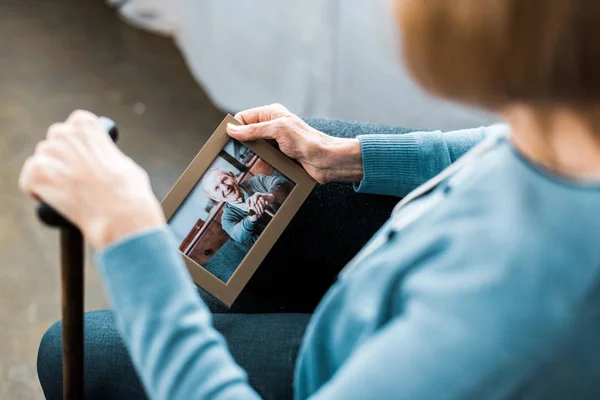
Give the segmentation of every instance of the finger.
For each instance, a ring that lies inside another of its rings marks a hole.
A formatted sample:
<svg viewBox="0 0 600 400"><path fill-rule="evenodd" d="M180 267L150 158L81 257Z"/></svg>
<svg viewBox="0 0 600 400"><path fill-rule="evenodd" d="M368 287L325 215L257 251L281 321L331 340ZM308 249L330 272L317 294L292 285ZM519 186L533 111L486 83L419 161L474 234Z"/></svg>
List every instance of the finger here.
<svg viewBox="0 0 600 400"><path fill-rule="evenodd" d="M49 140L58 140L66 138L73 132L72 126L65 123L54 123L48 128L46 138Z"/></svg>
<svg viewBox="0 0 600 400"><path fill-rule="evenodd" d="M264 211L264 209L262 205L262 204L258 203L260 204L257 204L256 208L259 215L262 215Z"/></svg>
<svg viewBox="0 0 600 400"><path fill-rule="evenodd" d="M36 147L35 152L36 155L42 155L47 156L51 158L61 159L65 160L70 158L72 147L68 141L58 140L47 140L39 142Z"/></svg>
<svg viewBox="0 0 600 400"><path fill-rule="evenodd" d="M261 201L257 201L255 205L255 208L258 215L262 215L263 211L263 208L261 203L259 202Z"/></svg>
<svg viewBox="0 0 600 400"><path fill-rule="evenodd" d="M35 152L33 152L37 155L42 155L42 154L47 156L52 157L57 155L56 150L56 146L53 145L53 142L47 141L49 140L45 140L40 142L36 145Z"/></svg>
<svg viewBox="0 0 600 400"><path fill-rule="evenodd" d="M27 194L31 194L30 189L31 185L32 173L32 168L34 168L34 156L27 158L21 170L19 177L18 184L19 188L23 193Z"/></svg>
<svg viewBox="0 0 600 400"><path fill-rule="evenodd" d="M84 110L74 110L69 116L65 122L68 124L91 124L100 123L98 116L88 111Z"/></svg>
<svg viewBox="0 0 600 400"><path fill-rule="evenodd" d="M282 117L291 114L283 105L279 104L273 104L265 106L258 107L243 111L239 112L234 117L244 124L251 124L270 121L274 119Z"/></svg>
<svg viewBox="0 0 600 400"><path fill-rule="evenodd" d="M67 118L66 124L71 125L73 128L75 134L80 137L88 139L91 138L103 142L108 138L102 137L108 135L102 135L101 132L106 132L99 118L91 112L83 110L76 110Z"/></svg>
<svg viewBox="0 0 600 400"><path fill-rule="evenodd" d="M278 119L270 121L250 124L248 125L239 125L227 124L227 132L229 136L240 141L249 141L261 139L276 139L279 132L281 132L282 126L282 120Z"/></svg>
<svg viewBox="0 0 600 400"><path fill-rule="evenodd" d="M48 152L47 154L57 157L62 155L63 156L74 154L73 153L82 146L78 146L75 139L74 130L72 126L65 123L56 123L51 125L47 132L47 139L44 144L40 143L36 148L36 152L40 152L43 150Z"/></svg>
<svg viewBox="0 0 600 400"><path fill-rule="evenodd" d="M20 190L26 194L39 197L38 189L40 185L46 184L50 181L49 177L55 175L64 174L65 170L64 165L55 159L42 154L41 154L30 157L26 160L20 174L18 183Z"/></svg>

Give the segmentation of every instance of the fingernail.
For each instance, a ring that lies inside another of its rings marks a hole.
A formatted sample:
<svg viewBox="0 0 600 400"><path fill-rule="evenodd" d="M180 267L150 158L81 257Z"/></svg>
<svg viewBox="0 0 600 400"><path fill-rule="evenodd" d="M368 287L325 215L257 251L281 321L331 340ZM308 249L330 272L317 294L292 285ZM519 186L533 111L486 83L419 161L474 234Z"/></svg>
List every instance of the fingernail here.
<svg viewBox="0 0 600 400"><path fill-rule="evenodd" d="M228 123L227 126L227 131L231 133L239 133L239 128L238 126L231 124L233 123Z"/></svg>

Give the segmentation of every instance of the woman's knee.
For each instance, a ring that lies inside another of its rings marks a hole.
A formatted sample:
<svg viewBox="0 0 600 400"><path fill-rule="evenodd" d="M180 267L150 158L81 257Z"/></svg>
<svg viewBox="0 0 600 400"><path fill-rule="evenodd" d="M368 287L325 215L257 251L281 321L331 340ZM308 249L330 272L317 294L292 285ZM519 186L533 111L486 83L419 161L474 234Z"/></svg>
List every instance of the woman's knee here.
<svg viewBox="0 0 600 400"><path fill-rule="evenodd" d="M84 320L85 335L84 342L84 387L86 399L106 398L117 399L125 398L129 399L146 398L141 384L133 367L128 353L117 329L113 313L109 311L95 311L86 313ZM62 399L62 322L57 322L49 328L42 338L38 354L38 376L47 399Z"/></svg>
<svg viewBox="0 0 600 400"><path fill-rule="evenodd" d="M37 365L38 377L47 399L58 399L62 398L62 324L60 321L55 323L46 331L41 340L38 352Z"/></svg>

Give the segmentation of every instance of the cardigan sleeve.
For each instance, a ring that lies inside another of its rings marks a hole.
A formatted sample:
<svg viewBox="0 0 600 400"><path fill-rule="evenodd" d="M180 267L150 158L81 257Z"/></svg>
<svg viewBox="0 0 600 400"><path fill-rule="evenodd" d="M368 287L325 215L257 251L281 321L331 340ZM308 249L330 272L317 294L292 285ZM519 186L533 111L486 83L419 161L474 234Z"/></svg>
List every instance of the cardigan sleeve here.
<svg viewBox="0 0 600 400"><path fill-rule="evenodd" d="M438 174L484 139L490 134L508 132L508 125L499 125L448 132L435 131L431 132L414 132L394 135L384 134L370 134L357 136L361 145L363 169L363 180L354 186L358 192L403 197L419 186Z"/></svg>
<svg viewBox="0 0 600 400"><path fill-rule="evenodd" d="M198 295L181 256L177 250L177 245L167 227L132 235L110 246L97 255L96 260L106 286L110 302L116 314L118 326L134 365L150 399L259 399L258 395L249 385L246 373L233 359L221 334L213 328L211 314Z"/></svg>

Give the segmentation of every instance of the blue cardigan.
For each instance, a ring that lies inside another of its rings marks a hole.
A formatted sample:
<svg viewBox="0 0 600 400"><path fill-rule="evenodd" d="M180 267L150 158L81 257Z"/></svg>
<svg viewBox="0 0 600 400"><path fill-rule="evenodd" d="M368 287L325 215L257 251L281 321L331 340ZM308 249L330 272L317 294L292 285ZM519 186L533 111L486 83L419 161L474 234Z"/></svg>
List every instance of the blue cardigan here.
<svg viewBox="0 0 600 400"><path fill-rule="evenodd" d="M320 304L308 328L298 360L295 379L296 399L480 399L514 397L540 398L599 398L600 360L600 325L597 280L600 264L600 186L558 178L520 156L507 139L508 127L497 126L450 133L414 133L396 136L370 135L360 137L365 175L357 191L403 196L442 171L443 175L408 197L376 236L348 266ZM149 396L155 399L255 399L259 397L249 385L244 371L234 362L220 334L211 325L211 315L198 296L169 231L165 228L131 235L96 255L123 338Z"/></svg>

